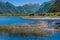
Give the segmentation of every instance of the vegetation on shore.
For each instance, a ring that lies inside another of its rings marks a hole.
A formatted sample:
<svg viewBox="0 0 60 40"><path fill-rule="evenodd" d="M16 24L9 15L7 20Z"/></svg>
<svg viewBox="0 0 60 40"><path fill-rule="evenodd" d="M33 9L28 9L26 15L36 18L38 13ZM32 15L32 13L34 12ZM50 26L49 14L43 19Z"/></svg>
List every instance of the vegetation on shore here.
<svg viewBox="0 0 60 40"><path fill-rule="evenodd" d="M0 32L5 33L16 35L30 35L37 36L41 36L48 35L52 33L51 31L45 30L47 27L47 25L46 27L47 23L30 23L28 24L22 24L10 25L1 25L0 28Z"/></svg>
<svg viewBox="0 0 60 40"><path fill-rule="evenodd" d="M60 16L60 12L56 12L54 13L30 13L32 14L26 13L22 13L18 14L20 13L15 14L7 13L8 14L4 13L0 13L0 16Z"/></svg>

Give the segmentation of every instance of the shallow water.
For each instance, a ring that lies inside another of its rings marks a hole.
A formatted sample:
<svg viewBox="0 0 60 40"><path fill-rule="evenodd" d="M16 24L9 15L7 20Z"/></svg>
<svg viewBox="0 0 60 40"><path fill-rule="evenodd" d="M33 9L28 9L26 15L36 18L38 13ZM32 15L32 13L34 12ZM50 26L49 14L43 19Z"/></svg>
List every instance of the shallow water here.
<svg viewBox="0 0 60 40"><path fill-rule="evenodd" d="M33 20L25 19L18 17L13 17L1 16L0 19L0 24L18 24L25 23L36 22L41 21L39 20Z"/></svg>
<svg viewBox="0 0 60 40"><path fill-rule="evenodd" d="M39 36L24 36L26 37L22 36L12 35L3 34L0 34L0 40L60 40L60 32L57 32L55 33L51 36L41 36L43 37Z"/></svg>
<svg viewBox="0 0 60 40"><path fill-rule="evenodd" d="M15 17L5 16L0 16L0 24L17 24L26 23L35 22L39 22L43 21L47 22L49 20L34 20L24 19L19 17ZM51 20L54 22L60 22L60 20Z"/></svg>
<svg viewBox="0 0 60 40"><path fill-rule="evenodd" d="M42 36L44 37L38 36L33 37L35 36L24 36L26 37L22 36L13 35L1 34L0 35L0 40L60 40L60 32L55 32L53 35L49 36ZM49 20L32 20L24 19L17 17L10 17L4 16L0 16L0 25L7 24L19 24L24 23L37 22L43 21L47 22ZM60 20L53 20L53 22L60 22Z"/></svg>

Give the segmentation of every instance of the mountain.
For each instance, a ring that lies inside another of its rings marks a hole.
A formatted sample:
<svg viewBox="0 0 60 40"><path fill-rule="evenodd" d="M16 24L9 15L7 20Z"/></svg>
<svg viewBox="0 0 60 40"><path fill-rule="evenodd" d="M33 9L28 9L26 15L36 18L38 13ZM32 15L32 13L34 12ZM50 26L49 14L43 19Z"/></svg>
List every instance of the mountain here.
<svg viewBox="0 0 60 40"><path fill-rule="evenodd" d="M23 6L16 6L8 2L1 2L0 0L0 13L14 13L12 14L19 13L33 13L39 9L40 5L38 4L27 4Z"/></svg>
<svg viewBox="0 0 60 40"><path fill-rule="evenodd" d="M22 6L18 6L17 8L16 6L18 13L25 13L24 8Z"/></svg>
<svg viewBox="0 0 60 40"><path fill-rule="evenodd" d="M25 10L26 13L33 13L37 11L39 9L40 5L38 4L33 4L35 5L31 4L27 4L23 6Z"/></svg>
<svg viewBox="0 0 60 40"><path fill-rule="evenodd" d="M48 11L49 12L60 12L60 0L55 0L55 2L52 6Z"/></svg>
<svg viewBox="0 0 60 40"><path fill-rule="evenodd" d="M55 0L50 0L52 1L45 2L41 5L39 9L36 13L43 13L47 12L50 8L55 2Z"/></svg>
<svg viewBox="0 0 60 40"><path fill-rule="evenodd" d="M16 10L15 6L8 2L4 3L5 2L0 2L0 12L5 13L17 13L17 8Z"/></svg>
<svg viewBox="0 0 60 40"><path fill-rule="evenodd" d="M37 11L39 9L40 5L38 4L26 4L23 6L18 6L17 8L20 13L33 13Z"/></svg>

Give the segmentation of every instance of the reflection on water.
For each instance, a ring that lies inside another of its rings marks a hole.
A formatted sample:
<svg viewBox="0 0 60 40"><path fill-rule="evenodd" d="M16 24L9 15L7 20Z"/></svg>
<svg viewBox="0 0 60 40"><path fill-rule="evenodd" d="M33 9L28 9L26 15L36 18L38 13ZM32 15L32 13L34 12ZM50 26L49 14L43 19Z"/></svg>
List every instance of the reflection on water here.
<svg viewBox="0 0 60 40"><path fill-rule="evenodd" d="M12 35L4 34L0 34L0 40L60 40L60 32L55 32L53 35L49 36L41 36L43 37L39 36L24 36L26 37L22 36ZM43 21L47 22L49 20L29 20L16 17L7 17L1 16L0 19L0 25L3 24L16 24L14 23L18 24L23 23L36 22ZM52 20L55 22L60 22L60 20Z"/></svg>
<svg viewBox="0 0 60 40"><path fill-rule="evenodd" d="M56 32L56 33L53 34L55 35L47 36L41 36L43 37L39 36L24 36L26 37L22 36L18 36L14 35L16 36L12 35L2 34L0 34L0 40L60 40L60 32Z"/></svg>

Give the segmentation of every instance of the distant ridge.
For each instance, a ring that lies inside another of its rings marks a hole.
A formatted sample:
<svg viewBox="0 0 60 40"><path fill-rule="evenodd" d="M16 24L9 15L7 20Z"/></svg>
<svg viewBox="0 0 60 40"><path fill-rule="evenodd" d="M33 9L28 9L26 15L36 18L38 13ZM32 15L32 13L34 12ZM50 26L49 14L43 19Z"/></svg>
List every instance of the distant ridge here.
<svg viewBox="0 0 60 40"><path fill-rule="evenodd" d="M16 14L20 13L18 14L23 13L33 13L39 9L40 5L38 4L27 4L23 6L16 6L8 2L1 2L0 0L0 13L9 13Z"/></svg>
<svg viewBox="0 0 60 40"><path fill-rule="evenodd" d="M17 14L30 13L28 14L35 13L40 13L53 12L60 12L60 0L50 0L52 1L44 2L42 5L38 4L26 4L22 6L16 6L8 2L1 2L0 0L0 13L6 13L7 14L8 13L13 14Z"/></svg>

